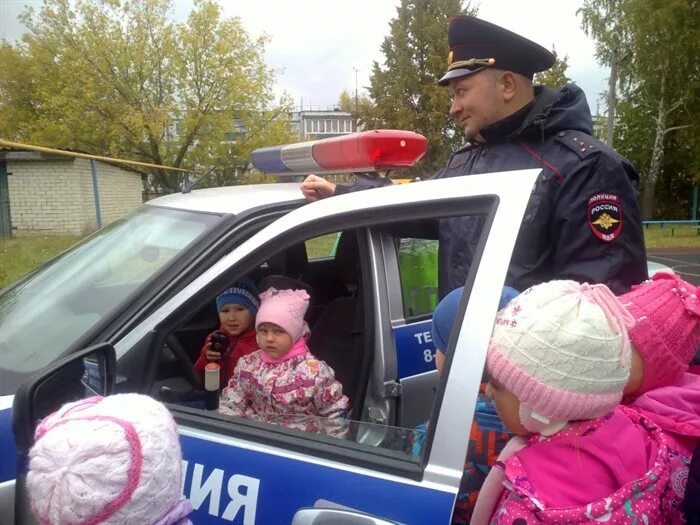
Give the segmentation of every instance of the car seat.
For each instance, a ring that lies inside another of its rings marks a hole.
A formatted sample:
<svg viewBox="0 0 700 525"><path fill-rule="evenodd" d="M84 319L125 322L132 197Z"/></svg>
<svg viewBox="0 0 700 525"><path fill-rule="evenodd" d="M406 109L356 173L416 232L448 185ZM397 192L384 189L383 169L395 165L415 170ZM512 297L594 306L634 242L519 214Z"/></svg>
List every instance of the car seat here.
<svg viewBox="0 0 700 525"><path fill-rule="evenodd" d="M334 371L337 379L343 386L344 393L350 398L353 405L351 419L360 420L366 382L361 379L368 377L365 371L369 361L365 351L364 313L360 285L359 256L356 232L352 231L343 232L336 253L336 259L338 266L339 278L343 280L349 296L336 298L326 305L312 329L308 344L313 354L328 364Z"/></svg>

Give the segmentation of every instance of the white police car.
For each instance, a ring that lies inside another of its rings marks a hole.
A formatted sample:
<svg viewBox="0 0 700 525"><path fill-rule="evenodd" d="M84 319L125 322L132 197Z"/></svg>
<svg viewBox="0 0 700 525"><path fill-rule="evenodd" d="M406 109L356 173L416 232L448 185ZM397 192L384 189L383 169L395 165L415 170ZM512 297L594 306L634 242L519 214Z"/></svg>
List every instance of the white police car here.
<svg viewBox="0 0 700 525"><path fill-rule="evenodd" d="M462 472L477 393L500 292L524 210L539 170L524 170L387 187L305 204L297 183L206 189L159 198L103 229L0 294L0 525L33 523L24 495L25 456L36 419L75 395L132 391L165 398L180 428L183 456L183 493L193 503L195 524L448 523ZM312 327L311 350L331 365L353 404L343 439L225 416L186 405L177 393L199 384L192 365L206 335L218 326L214 297L243 274L257 281L276 275L300 281L310 288L312 299L308 319ZM465 286L461 321L452 333L445 372L439 378L434 368L429 320L435 300L436 269L434 243L426 227L437 218L474 214L486 216L479 248ZM416 424L431 419L421 457L413 457L404 444Z"/></svg>

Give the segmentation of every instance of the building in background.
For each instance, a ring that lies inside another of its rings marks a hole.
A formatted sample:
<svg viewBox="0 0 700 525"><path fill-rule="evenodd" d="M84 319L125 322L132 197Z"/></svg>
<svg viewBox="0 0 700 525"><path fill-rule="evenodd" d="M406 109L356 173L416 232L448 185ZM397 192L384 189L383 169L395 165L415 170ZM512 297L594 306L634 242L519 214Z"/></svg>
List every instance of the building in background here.
<svg viewBox="0 0 700 525"><path fill-rule="evenodd" d="M8 237L15 234L84 235L110 223L142 204L143 183L142 172L118 163L110 163L60 155L0 147L0 237Z"/></svg>
<svg viewBox="0 0 700 525"><path fill-rule="evenodd" d="M292 130L298 136L300 141L307 141L314 140L347 134L351 133L355 131L355 120L352 113L343 111L335 107L330 107L326 108L320 108L298 109L292 113Z"/></svg>

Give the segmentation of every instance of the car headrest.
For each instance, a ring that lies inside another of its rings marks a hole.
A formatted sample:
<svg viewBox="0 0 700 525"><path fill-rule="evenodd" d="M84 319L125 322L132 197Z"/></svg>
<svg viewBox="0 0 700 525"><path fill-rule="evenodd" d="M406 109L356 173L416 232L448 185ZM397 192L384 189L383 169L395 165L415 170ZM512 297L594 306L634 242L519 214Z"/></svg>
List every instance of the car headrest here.
<svg viewBox="0 0 700 525"><path fill-rule="evenodd" d="M303 281L282 275L270 275L263 278L258 285L258 289L260 293L272 287L281 290L304 289L313 299L312 287Z"/></svg>

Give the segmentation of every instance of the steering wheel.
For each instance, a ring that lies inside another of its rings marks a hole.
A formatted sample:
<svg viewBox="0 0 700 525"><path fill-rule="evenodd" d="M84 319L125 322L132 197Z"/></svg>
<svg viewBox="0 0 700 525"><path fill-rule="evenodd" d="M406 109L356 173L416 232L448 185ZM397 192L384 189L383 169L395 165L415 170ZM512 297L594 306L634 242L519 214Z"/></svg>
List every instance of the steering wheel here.
<svg viewBox="0 0 700 525"><path fill-rule="evenodd" d="M203 390L202 380L194 367L194 363L190 359L184 348L176 337L172 334L167 336L165 341L168 347L172 352L181 367L185 378L195 390Z"/></svg>

